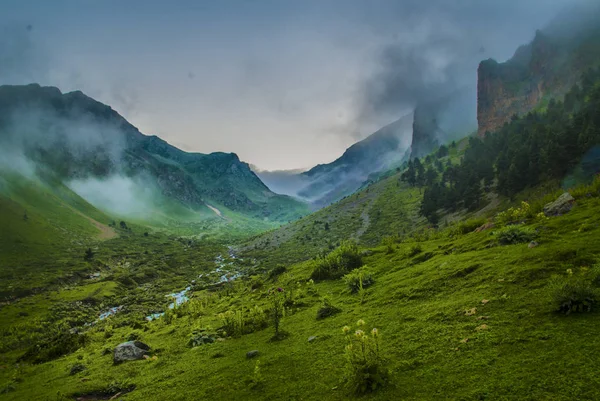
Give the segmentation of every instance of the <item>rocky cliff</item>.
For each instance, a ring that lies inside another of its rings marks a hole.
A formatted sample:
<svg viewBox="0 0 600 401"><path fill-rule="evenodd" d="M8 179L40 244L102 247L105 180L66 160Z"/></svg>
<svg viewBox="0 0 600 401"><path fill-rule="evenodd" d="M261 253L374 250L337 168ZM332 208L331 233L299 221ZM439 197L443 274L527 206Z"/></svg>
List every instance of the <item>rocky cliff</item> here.
<svg viewBox="0 0 600 401"><path fill-rule="evenodd" d="M600 62L600 20L597 7L587 12L581 10L558 20L542 31L537 31L532 42L519 48L511 59L500 64L491 58L481 62L478 69L477 90L477 108L478 134L482 136L498 129L514 115L522 115L538 107L543 107L551 98L561 98L580 78L582 72L589 68L597 66Z"/></svg>

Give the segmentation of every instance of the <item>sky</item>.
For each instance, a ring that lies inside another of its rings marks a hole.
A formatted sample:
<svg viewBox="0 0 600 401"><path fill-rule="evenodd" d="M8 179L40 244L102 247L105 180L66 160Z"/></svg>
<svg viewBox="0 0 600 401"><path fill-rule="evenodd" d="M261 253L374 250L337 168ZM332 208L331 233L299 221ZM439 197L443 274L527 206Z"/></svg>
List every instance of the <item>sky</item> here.
<svg viewBox="0 0 600 401"><path fill-rule="evenodd" d="M419 102L462 87L475 88L477 63L489 57L502 61L510 58L518 46L530 41L536 31L576 0L363 0L247 1L77 0L0 0L0 84L24 84L34 82L58 87L64 92L79 90L112 107L147 135L157 135L183 150L204 153L220 151L237 153L241 159L263 170L308 168L337 159L348 146L411 111Z"/></svg>

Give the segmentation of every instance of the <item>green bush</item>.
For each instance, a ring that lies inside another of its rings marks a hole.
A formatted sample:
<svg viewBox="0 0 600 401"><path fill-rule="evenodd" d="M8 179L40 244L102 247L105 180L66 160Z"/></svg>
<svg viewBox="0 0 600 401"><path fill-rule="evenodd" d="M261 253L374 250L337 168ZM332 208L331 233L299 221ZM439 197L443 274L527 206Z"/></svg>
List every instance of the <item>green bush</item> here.
<svg viewBox="0 0 600 401"><path fill-rule="evenodd" d="M351 242L343 242L341 246L325 256L319 258L314 261L314 267L311 275L311 279L316 280L336 279L355 269L361 267L363 264L362 258L357 245Z"/></svg>
<svg viewBox="0 0 600 401"><path fill-rule="evenodd" d="M486 220L483 218L474 218L463 221L451 228L451 235L464 235L472 232L479 227L485 224Z"/></svg>
<svg viewBox="0 0 600 401"><path fill-rule="evenodd" d="M361 290L370 286L374 284L374 280L371 274L368 270L364 268L360 268L353 271L344 276L344 280L348 287L352 293L357 293Z"/></svg>
<svg viewBox="0 0 600 401"><path fill-rule="evenodd" d="M276 267L269 271L268 275L268 279L273 280L279 276L287 271L287 270L286 266L282 265L277 265Z"/></svg>
<svg viewBox="0 0 600 401"><path fill-rule="evenodd" d="M342 311L338 308L332 305L330 300L328 297L324 297L322 301L322 305L321 306L317 312L317 320L320 320L334 315Z"/></svg>
<svg viewBox="0 0 600 401"><path fill-rule="evenodd" d="M495 232L496 237L501 245L507 245L523 243L532 241L537 237L536 232L532 228L524 227L516 225L512 225L503 228Z"/></svg>
<svg viewBox="0 0 600 401"><path fill-rule="evenodd" d="M553 302L559 311L568 315L573 312L589 312L598 299L598 291L596 287L600 284L600 270L597 266L591 269L584 269L578 274L574 274L572 269L567 269L568 277L554 277L551 285Z"/></svg>
<svg viewBox="0 0 600 401"><path fill-rule="evenodd" d="M408 257L412 257L415 256L423 251L423 249L420 244L415 244L411 246L408 251L407 254Z"/></svg>
<svg viewBox="0 0 600 401"><path fill-rule="evenodd" d="M39 338L35 344L31 345L20 359L25 361L29 361L33 363L42 363L50 361L73 352L85 345L87 338L86 334L81 334L73 330L66 324L48 325L43 337Z"/></svg>

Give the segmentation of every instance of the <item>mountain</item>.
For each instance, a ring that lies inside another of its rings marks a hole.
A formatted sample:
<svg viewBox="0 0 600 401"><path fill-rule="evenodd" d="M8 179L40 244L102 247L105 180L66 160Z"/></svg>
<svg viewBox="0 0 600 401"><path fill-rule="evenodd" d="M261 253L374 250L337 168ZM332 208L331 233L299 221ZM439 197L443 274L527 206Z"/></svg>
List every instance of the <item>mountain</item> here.
<svg viewBox="0 0 600 401"><path fill-rule="evenodd" d="M301 173L279 174L257 173L270 188L278 187L284 189L283 180L289 185L286 189L292 194L310 202L313 206L320 208L328 205L346 196L351 194L368 181L371 175L388 169L401 163L406 156L407 140L410 136L412 119L412 113L380 129L366 138L349 147L340 157L331 163L318 165L307 171Z"/></svg>
<svg viewBox="0 0 600 401"><path fill-rule="evenodd" d="M61 93L59 89L32 84L25 86L0 86L0 140L13 159L19 158L47 174L53 174L101 209L107 202L121 208L123 194L115 183L123 183L122 187L130 189L132 198L146 198L154 204L174 201L188 208L213 215L230 211L255 218L284 221L298 217L307 211L306 205L290 197L276 194L269 190L249 167L233 153L188 153L174 147L156 136L146 136L111 108L79 92ZM107 198L107 193L113 193L113 199Z"/></svg>
<svg viewBox="0 0 600 401"><path fill-rule="evenodd" d="M517 49L513 57L509 60L502 63L489 59L481 62L478 69L477 109L478 131L480 136L497 130L510 120L513 115L523 115L541 105L547 104L551 98L561 98L573 85L579 81L583 72L600 64L600 5L590 5L587 7L574 9L542 30L538 30L532 42Z"/></svg>

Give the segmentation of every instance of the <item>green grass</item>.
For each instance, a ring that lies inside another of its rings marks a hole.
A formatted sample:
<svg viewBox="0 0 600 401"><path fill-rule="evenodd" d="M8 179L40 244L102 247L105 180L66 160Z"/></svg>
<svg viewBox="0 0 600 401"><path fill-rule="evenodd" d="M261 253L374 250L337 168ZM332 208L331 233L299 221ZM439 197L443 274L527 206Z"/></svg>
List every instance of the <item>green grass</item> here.
<svg viewBox="0 0 600 401"><path fill-rule="evenodd" d="M567 278L567 268L579 272L595 263L600 252L600 243L591 239L600 237L600 199L584 199L567 215L528 225L539 233L539 246L530 249L526 244L500 246L491 230L478 233L458 234L450 228L417 243L423 250L413 255L410 251L417 242L408 238L389 253L386 246L375 247L363 258L376 283L367 288L363 299L349 290L342 279L312 284L306 281L310 275L310 263L293 264L275 282L257 286L246 280L214 292L195 291L197 309L181 310L170 324L163 320L148 323L140 319L144 308L161 303L160 296L179 284L175 276L165 280L165 286L156 288L159 296L144 298L142 289L129 289L131 305L135 307L89 329L89 343L78 351L46 364L15 366L18 350L3 355L0 386L13 386L3 399L71 399L77 395L104 392L115 394L116 390L134 385L136 389L120 397L127 400L180 399L347 399L349 395L342 385L344 369L344 339L341 328L362 318L380 331L382 352L392 373L389 385L366 399L594 399L600 397L597 374L600 352L597 312L565 316L556 312L552 282ZM290 334L288 338L272 343L273 327L191 349L186 345L193 331L201 327L213 332L222 324L217 314L257 306L267 309L269 304L267 293L271 286L280 286L294 294L281 328ZM76 285L48 297L68 304L90 296L116 298L126 287L106 277L105 282ZM133 332L152 347L156 361L139 361L113 366L111 355L102 353L130 337ZM158 252L162 244L144 236L119 240L100 258L107 259L128 252L131 261L138 246ZM0 313L3 326L14 324L14 311L54 302L37 295L3 308ZM320 320L315 318L324 296L342 312ZM262 384L251 385L256 359L247 360L245 353L258 348ZM68 373L75 363L83 363L87 370L72 376ZM156 266L156 270L169 277L167 266ZM179 258L184 249L174 249L172 257ZM309 344L307 338L315 334L318 339ZM476 307L475 315L464 314Z"/></svg>

